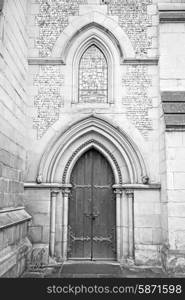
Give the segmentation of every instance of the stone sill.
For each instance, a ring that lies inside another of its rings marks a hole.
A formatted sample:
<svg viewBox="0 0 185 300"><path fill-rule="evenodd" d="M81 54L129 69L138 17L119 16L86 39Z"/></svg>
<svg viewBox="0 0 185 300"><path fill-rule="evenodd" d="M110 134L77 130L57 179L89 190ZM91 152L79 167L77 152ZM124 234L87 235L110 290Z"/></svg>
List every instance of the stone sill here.
<svg viewBox="0 0 185 300"><path fill-rule="evenodd" d="M0 213L0 230L1 230L17 225L30 221L32 218L25 210L24 208L20 208L18 209L9 209L1 210Z"/></svg>
<svg viewBox="0 0 185 300"><path fill-rule="evenodd" d="M159 61L159 57L155 57L153 58L137 58L131 59L133 58L123 60L122 65L158 65Z"/></svg>
<svg viewBox="0 0 185 300"><path fill-rule="evenodd" d="M67 184L55 183L42 183L40 184L32 182L27 182L29 183L24 183L24 188L27 189L33 189L31 188L36 189L52 189L55 188L53 189L57 188L59 189L66 188L71 188L72 186L71 184Z"/></svg>
<svg viewBox="0 0 185 300"><path fill-rule="evenodd" d="M121 185L114 185L113 188L118 189L129 189L133 190L131 189L136 190L155 190L153 189L160 190L161 188L161 184L145 184L147 185L143 184L125 184Z"/></svg>
<svg viewBox="0 0 185 300"><path fill-rule="evenodd" d="M93 103L94 102L90 103L92 102L82 103L76 102L72 102L71 104L72 108L74 106L80 109L82 108L82 109L86 108L84 109L91 109L93 107L97 109L103 109L108 108L116 104L114 102L104 103L95 102Z"/></svg>
<svg viewBox="0 0 185 300"><path fill-rule="evenodd" d="M24 183L24 188L27 189L45 189L60 188L58 189L66 188L70 188L73 186L70 184L50 183L44 183L40 184L34 183ZM130 184L116 185L117 184L113 185L113 188L118 189L133 189L137 190L141 189L148 190L155 189L160 190L161 188L161 184Z"/></svg>
<svg viewBox="0 0 185 300"><path fill-rule="evenodd" d="M39 57L31 58L32 57L28 58L28 64L31 65L55 65L53 66L58 65L65 65L65 64L61 58L37 58Z"/></svg>

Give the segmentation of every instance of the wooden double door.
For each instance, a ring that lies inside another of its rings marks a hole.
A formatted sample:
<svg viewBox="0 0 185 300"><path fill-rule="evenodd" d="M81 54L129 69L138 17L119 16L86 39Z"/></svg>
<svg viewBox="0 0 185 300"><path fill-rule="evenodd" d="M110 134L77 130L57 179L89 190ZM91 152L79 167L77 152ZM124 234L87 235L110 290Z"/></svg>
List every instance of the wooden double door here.
<svg viewBox="0 0 185 300"><path fill-rule="evenodd" d="M68 259L100 260L116 260L116 209L115 196L113 190L114 178L112 170L107 160L99 152L94 149L92 149L87 152L79 159L74 168L71 176L72 192L69 202L69 212L68 235Z"/></svg>

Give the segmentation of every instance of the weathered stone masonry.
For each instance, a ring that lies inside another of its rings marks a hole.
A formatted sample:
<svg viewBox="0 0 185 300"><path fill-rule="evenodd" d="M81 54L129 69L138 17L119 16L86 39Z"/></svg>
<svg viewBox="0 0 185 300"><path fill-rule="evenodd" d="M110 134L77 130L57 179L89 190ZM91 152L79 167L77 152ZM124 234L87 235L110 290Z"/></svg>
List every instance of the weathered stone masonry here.
<svg viewBox="0 0 185 300"><path fill-rule="evenodd" d="M39 50L40 56L44 57L50 55L54 45L57 39L65 28L69 23L69 16L73 16L78 14L80 4L87 4L87 0L79 0L75 1L71 0L68 1L64 0L39 0L40 8L39 14L36 17L36 22L40 29L39 39L36 40L36 46Z"/></svg>
<svg viewBox="0 0 185 300"><path fill-rule="evenodd" d="M34 81L34 85L38 87L38 95L34 99L34 105L36 109L36 115L34 119L34 127L37 131L37 139L41 138L48 128L50 128L59 118L61 108L63 105L63 98L61 94L62 90L62 87L64 83L64 79L59 66L40 66L40 73L35 76Z"/></svg>
<svg viewBox="0 0 185 300"><path fill-rule="evenodd" d="M152 14L148 14L148 9L149 5L152 5L153 1L151 0L137 1L139 0L111 0L109 6L109 12L111 15L115 15L119 17L119 24L128 35L132 43L138 57L147 56L148 51L152 46L152 37L148 34L147 29L152 27ZM155 4L153 8L155 12Z"/></svg>
<svg viewBox="0 0 185 300"><path fill-rule="evenodd" d="M22 274L25 268L27 256L32 245L27 238L28 232L28 223L32 217L24 210L24 188L27 142L27 101L28 97L26 85L28 68L27 59L27 34L26 29L27 19L26 15L27 5L27 0L19 0L15 1L9 0L0 2L2 10L0 17L0 112L0 277L16 277Z"/></svg>
<svg viewBox="0 0 185 300"><path fill-rule="evenodd" d="M126 109L126 114L128 118L143 134L147 136L149 130L152 130L152 121L149 115L149 111L152 107L152 99L148 95L148 90L152 85L152 77L147 74L148 66L141 66L137 65L128 67L127 72L124 76L122 83L124 88L126 89L126 95L123 99L123 104Z"/></svg>

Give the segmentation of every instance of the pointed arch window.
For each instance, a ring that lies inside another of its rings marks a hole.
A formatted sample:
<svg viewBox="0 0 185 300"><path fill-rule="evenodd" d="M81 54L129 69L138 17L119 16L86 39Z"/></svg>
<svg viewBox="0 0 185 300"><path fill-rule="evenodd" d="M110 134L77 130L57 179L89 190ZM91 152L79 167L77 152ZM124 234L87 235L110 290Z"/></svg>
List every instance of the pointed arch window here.
<svg viewBox="0 0 185 300"><path fill-rule="evenodd" d="M79 76L78 89L79 103L94 103L96 102L101 103L108 103L108 65L107 60L103 52L95 45L90 45L85 51L82 55L79 64Z"/></svg>

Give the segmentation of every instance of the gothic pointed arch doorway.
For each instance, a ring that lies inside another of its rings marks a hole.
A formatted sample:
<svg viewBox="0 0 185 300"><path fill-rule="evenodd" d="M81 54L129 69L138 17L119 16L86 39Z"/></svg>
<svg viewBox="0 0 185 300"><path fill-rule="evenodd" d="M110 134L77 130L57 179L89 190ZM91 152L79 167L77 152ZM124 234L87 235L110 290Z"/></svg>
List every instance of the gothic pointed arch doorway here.
<svg viewBox="0 0 185 300"><path fill-rule="evenodd" d="M116 204L115 195L113 190L113 186L115 182L113 171L107 159L98 151L94 148L91 148L80 157L74 167L71 175L72 191L69 203L68 230L68 259L100 260L116 260Z"/></svg>

